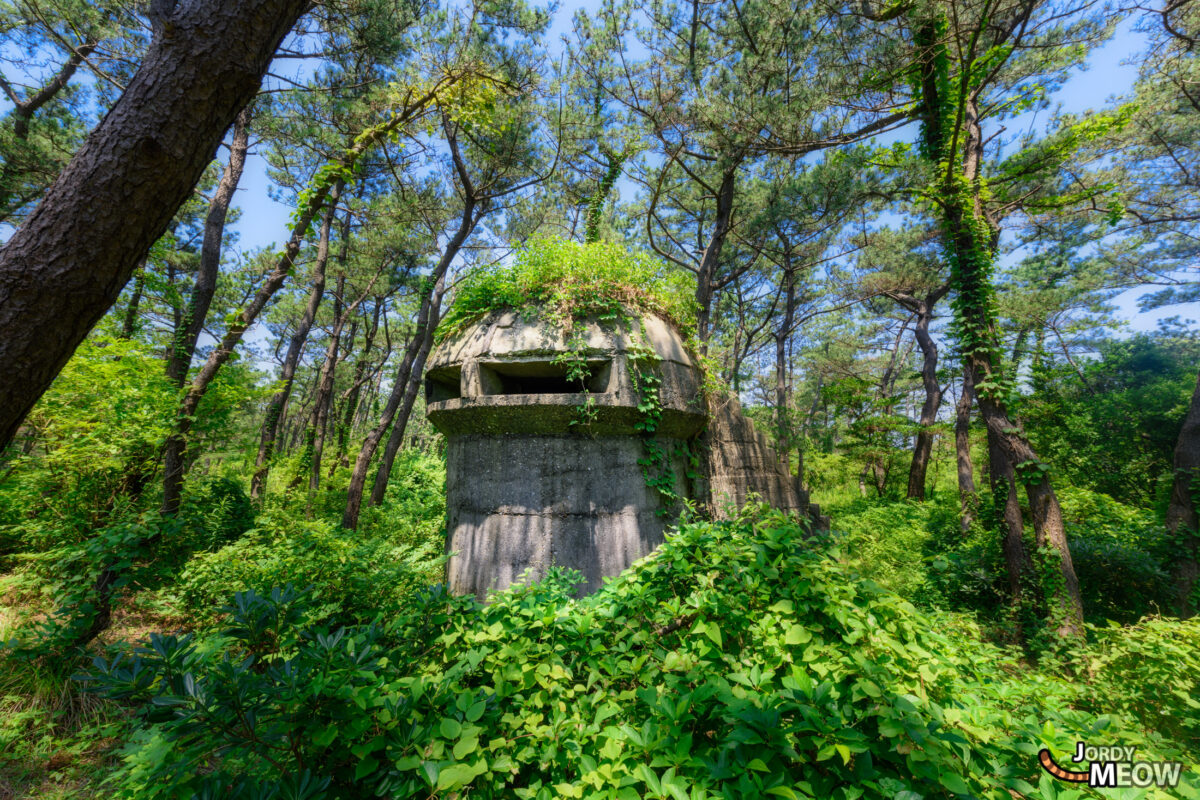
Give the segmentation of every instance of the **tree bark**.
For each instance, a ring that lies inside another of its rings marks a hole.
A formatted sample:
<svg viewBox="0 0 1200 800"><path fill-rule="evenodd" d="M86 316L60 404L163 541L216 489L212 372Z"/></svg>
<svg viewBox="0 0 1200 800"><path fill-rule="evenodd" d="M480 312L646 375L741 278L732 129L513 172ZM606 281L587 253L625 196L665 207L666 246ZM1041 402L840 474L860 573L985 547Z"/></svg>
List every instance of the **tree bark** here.
<svg viewBox="0 0 1200 800"><path fill-rule="evenodd" d="M330 191L330 203L323 216L307 302L296 329L290 339L289 348L281 368L280 381L281 387L269 400L266 410L256 462L256 470L252 478L250 494L252 499L257 499L265 488L282 416L290 395L299 361L324 293L332 223L343 184L339 180Z"/></svg>
<svg viewBox="0 0 1200 800"><path fill-rule="evenodd" d="M726 167L716 195L716 210L713 230L698 267L696 295L697 307L697 335L700 343L701 355L707 355L708 341L711 335L711 313L721 252L732 225L732 218L736 181L736 171L741 159L737 159Z"/></svg>
<svg viewBox="0 0 1200 800"><path fill-rule="evenodd" d="M775 419L777 450L790 470L791 441L789 428L788 411L789 407L787 343L795 323L796 303L795 271L791 269L785 269L784 306L784 316L779 328L774 332L775 346ZM803 477L803 469L799 473Z"/></svg>
<svg viewBox="0 0 1200 800"><path fill-rule="evenodd" d="M961 394L956 407L955 437L957 476L960 499L960 527L965 534L973 523L978 505L978 497L975 484L970 449L970 420L971 408L974 401L974 380L969 364L964 364Z"/></svg>
<svg viewBox="0 0 1200 800"><path fill-rule="evenodd" d="M245 164L249 138L248 127L253 113L248 106L240 112L234 123L229 158L208 209L196 278L182 323L177 329L167 363L166 374L178 388L183 385L216 288L223 246L224 231L229 207L240 180Z"/></svg>
<svg viewBox="0 0 1200 800"><path fill-rule="evenodd" d="M933 442L932 427L936 421L942 398L942 392L937 376L938 350L929 332L929 327L933 317L933 302L927 301L920 304L915 331L915 336L923 358L921 375L925 396L919 422L920 427L916 439L910 470L906 495L908 499L924 500L926 478Z"/></svg>
<svg viewBox="0 0 1200 800"><path fill-rule="evenodd" d="M418 316L416 330L408 345L390 394L377 425L367 434L354 466L348 488L347 506L343 515L342 526L348 529L356 529L361 508L362 497L370 464L385 433L391 425L403 400L427 330L432 319L436 320L433 310L435 304L440 307L441 295L444 288L444 273L436 276L422 300Z"/></svg>
<svg viewBox="0 0 1200 800"><path fill-rule="evenodd" d="M1192 397L1189 409L1180 432L1174 454L1174 468L1175 476L1166 517L1166 526L1176 540L1179 550L1172 570L1178 614L1185 619L1195 615L1197 610L1193 593L1200 574L1200 521L1197 508L1200 503L1200 376Z"/></svg>
<svg viewBox="0 0 1200 800"><path fill-rule="evenodd" d="M348 439L361 395L362 386L369 378L367 371L371 361L371 352L385 303L383 298L377 298L373 311L371 323L368 327L362 352L355 364L354 374L351 385L344 395L344 405L341 411L341 419L337 429L337 450L328 474L331 478L339 465L348 467L347 445ZM385 362L390 352L390 348L380 361L380 365Z"/></svg>
<svg viewBox="0 0 1200 800"><path fill-rule="evenodd" d="M137 318L144 289L145 279L144 275L145 259L143 259L136 271L134 281L134 287L128 304L126 308L122 328L121 338L131 339L137 330Z"/></svg>
<svg viewBox="0 0 1200 800"><path fill-rule="evenodd" d="M989 478L997 520L1002 524L1002 551L1004 555L1009 582L1010 599L1014 605L1020 601L1023 577L1032 570L1032 563L1026 550L1023 536L1024 530L1015 472L998 439L989 429L988 434Z"/></svg>
<svg viewBox="0 0 1200 800"><path fill-rule="evenodd" d="M187 435L193 424L197 407L214 379L241 339L246 329L251 326L294 268L294 262L316 213L325 203L331 188L330 184L320 183L309 196L306 204L301 207L291 235L273 270L252 299L232 323L188 388L178 411L175 431L168 437L164 447L164 497L161 511L165 515L173 515L178 511L183 485Z"/></svg>
<svg viewBox="0 0 1200 800"><path fill-rule="evenodd" d="M368 502L368 506L378 506L383 502L395 457L401 446L417 395L423 383L423 372L426 361L432 346L433 338L439 319L441 290L439 290L432 304L429 323L410 373L401 407L394 423L383 453Z"/></svg>
<svg viewBox="0 0 1200 800"><path fill-rule="evenodd" d="M133 271L193 189L233 119L257 92L263 74L283 37L309 5L307 0L178 0L157 22L148 52L125 91L68 164L24 224L0 250L0 375L0 450L10 442L22 420L97 321L112 306Z"/></svg>
<svg viewBox="0 0 1200 800"><path fill-rule="evenodd" d="M312 459L310 464L309 487L310 491L316 491L320 484L320 471L327 424L334 391L334 383L345 322L355 308L343 309L341 299L345 284L344 275L339 275L333 328L330 334L319 374L311 419L312 433Z"/></svg>

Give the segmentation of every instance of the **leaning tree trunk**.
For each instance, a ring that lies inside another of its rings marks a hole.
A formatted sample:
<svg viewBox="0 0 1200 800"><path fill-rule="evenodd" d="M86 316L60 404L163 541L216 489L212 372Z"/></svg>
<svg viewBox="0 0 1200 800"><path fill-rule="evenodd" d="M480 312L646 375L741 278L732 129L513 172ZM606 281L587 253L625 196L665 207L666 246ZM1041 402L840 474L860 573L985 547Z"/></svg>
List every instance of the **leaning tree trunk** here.
<svg viewBox="0 0 1200 800"><path fill-rule="evenodd" d="M411 370L401 407L384 449L369 499L368 506L378 506L383 502L395 457L400 448L418 392L423 383L424 366L432 346L434 333L439 320L442 289L440 284L431 303L430 319Z"/></svg>
<svg viewBox="0 0 1200 800"><path fill-rule="evenodd" d="M125 310L122 328L121 338L128 339L132 338L137 329L137 319L145 283L144 271L147 261L143 259L135 270L134 285L129 302Z"/></svg>
<svg viewBox="0 0 1200 800"><path fill-rule="evenodd" d="M421 302L414 336L409 342L386 405L382 411L379 422L367 435L356 459L348 487L347 505L343 516L342 527L356 530L361 509L363 493L370 464L386 432L393 422L402 402L432 316L434 302L440 303L445 273L436 276L436 283L429 286Z"/></svg>
<svg viewBox="0 0 1200 800"><path fill-rule="evenodd" d="M195 420L196 411L213 380L230 357L247 329L251 326L294 268L294 262L316 213L325 204L331 185L322 181L314 189L300 208L291 237L277 260L274 268L250 302L232 322L224 336L191 383L178 409L175 429L168 437L164 447L164 494L161 511L165 515L174 515L178 510L182 494L184 474L187 436ZM349 154L349 167L366 148L365 144L361 149Z"/></svg>
<svg viewBox="0 0 1200 800"><path fill-rule="evenodd" d="M257 499L265 488L282 415L290 395L299 360L324 293L326 267L328 260L332 221L343 184L339 180L330 191L330 204L323 215L307 303L290 341L280 374L280 388L269 400L265 414L256 461L256 470L251 480L251 499Z"/></svg>
<svg viewBox="0 0 1200 800"><path fill-rule="evenodd" d="M160 5L167 11L155 19L154 35L144 59L125 90L52 185L31 215L0 251L0 380L0 450L7 446L23 419L94 325L113 304L136 267L193 189L230 124L257 92L262 76L280 42L309 4L304 0L180 0Z"/></svg>
<svg viewBox="0 0 1200 800"><path fill-rule="evenodd" d="M341 346L341 341L346 319L353 313L353 308L342 310L340 300L335 315L334 326L330 334L318 379L313 409L310 422L312 427L312 454L309 478L309 491L316 491L320 484L320 473L326 430L334 392L334 384ZM338 297L340 297L344 286L344 276L339 276L338 285ZM356 327L352 326L350 334L352 340L356 332Z"/></svg>
<svg viewBox="0 0 1200 800"><path fill-rule="evenodd" d="M960 525L963 532L967 532L974 522L978 503L978 497L975 484L970 449L970 420L971 408L974 402L974 385L973 377L969 364L964 364L961 394L956 407L955 438L957 477L960 499Z"/></svg>
<svg viewBox="0 0 1200 800"><path fill-rule="evenodd" d="M1182 618L1190 618L1197 613L1194 591L1200 574L1200 544L1198 510L1200 503L1200 378L1198 378L1189 409L1180 432L1174 454L1174 481L1166 518L1167 528L1176 540L1179 549L1173 568L1173 578L1178 612Z"/></svg>
<svg viewBox="0 0 1200 800"><path fill-rule="evenodd" d="M918 431L911 464L907 489L907 499L924 500L926 477L934 439L932 430L942 399L942 392L937 377L938 349L929 332L933 310L926 304L921 307L915 330L915 336L923 356L922 379L925 397L921 412Z"/></svg>
<svg viewBox="0 0 1200 800"><path fill-rule="evenodd" d="M177 327L171 351L168 356L166 374L178 388L183 385L216 288L223 246L224 232L229 207L243 172L248 148L248 127L252 112L248 106L235 118L229 158L208 209L196 278L181 325Z"/></svg>
<svg viewBox="0 0 1200 800"><path fill-rule="evenodd" d="M362 351L356 362L351 385L343 395L344 405L341 410L341 419L337 426L337 450L330 466L328 475L331 479L339 466L348 466L347 445L354 418L357 410L363 384L370 379L367 371L371 364L371 354L384 306L384 298L377 298L372 314L372 320L367 329ZM390 351L390 347L381 360L380 365L385 362Z"/></svg>

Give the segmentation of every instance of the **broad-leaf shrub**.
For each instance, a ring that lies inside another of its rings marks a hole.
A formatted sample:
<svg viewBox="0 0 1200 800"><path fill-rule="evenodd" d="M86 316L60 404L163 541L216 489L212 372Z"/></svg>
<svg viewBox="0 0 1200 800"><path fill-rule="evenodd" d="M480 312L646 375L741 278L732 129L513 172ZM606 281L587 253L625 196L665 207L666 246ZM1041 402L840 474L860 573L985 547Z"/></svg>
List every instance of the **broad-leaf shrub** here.
<svg viewBox="0 0 1200 800"><path fill-rule="evenodd" d="M1170 610L1174 606L1170 574L1172 559L1166 530L1153 512L1125 505L1104 494L1073 487L1064 487L1059 494L1076 573L1079 579L1085 615L1090 622L1101 623L1106 620L1132 624L1143 616Z"/></svg>
<svg viewBox="0 0 1200 800"><path fill-rule="evenodd" d="M397 608L406 595L437 580L444 555L430 541L414 547L379 536L365 536L327 521L298 519L277 510L262 513L256 527L234 542L216 551L196 554L178 577L177 591L187 611L199 622L212 622L232 594L246 591L267 594L274 588L288 583L308 588L309 619L332 616L343 622L368 619L381 611Z"/></svg>
<svg viewBox="0 0 1200 800"><path fill-rule="evenodd" d="M1096 643L1090 651L1087 667L1093 676L1094 691L1083 696L1088 705L1101 711L1120 711L1139 721L1147 729L1165 734L1189 745L1193 754L1200 753L1200 617L1184 620L1155 617L1141 620L1135 625L1124 627L1113 625L1089 630Z"/></svg>
<svg viewBox="0 0 1200 800"><path fill-rule="evenodd" d="M156 637L138 652L95 663L97 689L138 707L144 723L113 782L119 797L225 797L734 798L976 797L1053 796L1035 755L1045 745L1061 756L1080 738L1133 744L1147 757L1184 757L1173 743L1112 718L1076 710L1078 690L1062 680L1030 674L1004 652L980 641L977 628L960 616L928 616L873 583L861 581L791 518L761 509L734 522L690 524L591 598L572 600L574 576L558 571L539 584L498 593L488 607L436 588L420 594L390 621L334 630L301 625L311 601L290 591L238 595L229 611L232 628L210 638ZM1199 798L1194 786L1175 790Z"/></svg>

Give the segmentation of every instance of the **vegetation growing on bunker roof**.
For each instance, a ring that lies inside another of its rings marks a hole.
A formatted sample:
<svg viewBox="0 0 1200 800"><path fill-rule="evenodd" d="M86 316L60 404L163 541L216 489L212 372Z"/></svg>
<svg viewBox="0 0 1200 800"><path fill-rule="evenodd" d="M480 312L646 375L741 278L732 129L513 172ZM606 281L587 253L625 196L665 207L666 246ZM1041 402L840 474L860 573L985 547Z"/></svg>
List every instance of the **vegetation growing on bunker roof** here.
<svg viewBox="0 0 1200 800"><path fill-rule="evenodd" d="M452 304L438 328L438 340L451 337L493 311L503 309L526 311L566 325L583 316L617 318L625 307L656 314L675 324L688 339L695 334L696 314L692 275L653 257L612 242L580 243L559 238L537 238L524 244L511 264L489 266L468 274L456 288Z"/></svg>

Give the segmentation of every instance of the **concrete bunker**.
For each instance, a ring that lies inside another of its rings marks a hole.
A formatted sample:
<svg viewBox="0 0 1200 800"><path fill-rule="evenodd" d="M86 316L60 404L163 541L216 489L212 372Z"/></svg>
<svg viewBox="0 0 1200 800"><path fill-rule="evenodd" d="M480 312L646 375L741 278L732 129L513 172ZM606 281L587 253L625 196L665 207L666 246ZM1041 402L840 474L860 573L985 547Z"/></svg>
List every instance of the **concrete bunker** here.
<svg viewBox="0 0 1200 800"><path fill-rule="evenodd" d="M523 578L542 578L552 566L570 567L584 574L582 593L589 593L656 548L675 517L663 497L690 499L719 517L754 491L777 507L811 514L799 485L732 401L705 404L699 363L673 325L653 314L630 312L627 319L578 321L572 329L512 310L493 312L440 344L431 355L424 380L428 419L447 439L447 496L449 565L447 581L452 592L476 594L480 599ZM651 445L660 455L650 459L643 428L647 414L638 405L655 384L661 415Z"/></svg>

